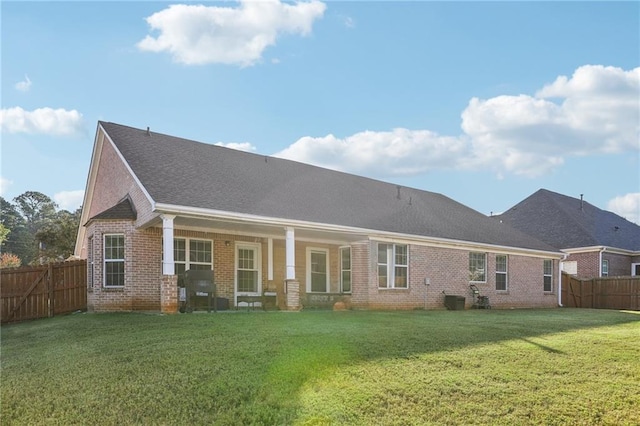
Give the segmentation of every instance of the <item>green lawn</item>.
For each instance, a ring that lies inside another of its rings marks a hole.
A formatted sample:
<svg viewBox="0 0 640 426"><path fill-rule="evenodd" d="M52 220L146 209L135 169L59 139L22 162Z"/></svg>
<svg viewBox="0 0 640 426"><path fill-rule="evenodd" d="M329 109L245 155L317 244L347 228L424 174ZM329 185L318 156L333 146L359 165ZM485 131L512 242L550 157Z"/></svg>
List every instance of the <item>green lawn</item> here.
<svg viewBox="0 0 640 426"><path fill-rule="evenodd" d="M251 312L162 316L148 314L79 314L1 327L1 424L296 424L313 425L336 424L386 425L435 424L583 424L640 425L640 312L558 309L554 310L366 312Z"/></svg>

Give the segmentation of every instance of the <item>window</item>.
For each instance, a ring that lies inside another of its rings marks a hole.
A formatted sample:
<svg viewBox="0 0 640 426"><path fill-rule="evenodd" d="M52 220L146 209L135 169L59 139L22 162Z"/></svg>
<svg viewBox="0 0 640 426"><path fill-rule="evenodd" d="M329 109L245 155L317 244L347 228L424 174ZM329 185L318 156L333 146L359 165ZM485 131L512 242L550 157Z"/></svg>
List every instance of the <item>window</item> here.
<svg viewBox="0 0 640 426"><path fill-rule="evenodd" d="M543 290L546 292L551 292L553 287L552 288L553 274L553 260L544 260L543 265Z"/></svg>
<svg viewBox="0 0 640 426"><path fill-rule="evenodd" d="M640 276L640 263L632 263L632 268L631 275L634 276Z"/></svg>
<svg viewBox="0 0 640 426"><path fill-rule="evenodd" d="M208 240L189 239L177 238L174 241L174 259L175 273L178 277L178 286L184 286L184 274L186 270L213 270L212 259L212 242Z"/></svg>
<svg viewBox="0 0 640 426"><path fill-rule="evenodd" d="M607 277L609 273L609 261L604 259L602 261L602 271L601 276L603 277Z"/></svg>
<svg viewBox="0 0 640 426"><path fill-rule="evenodd" d="M496 291L507 291L507 255L496 255Z"/></svg>
<svg viewBox="0 0 640 426"><path fill-rule="evenodd" d="M469 281L474 282L486 282L486 253L469 252Z"/></svg>
<svg viewBox="0 0 640 426"><path fill-rule="evenodd" d="M328 251L324 249L307 248L307 292L320 292L324 293L329 291L328 255Z"/></svg>
<svg viewBox="0 0 640 426"><path fill-rule="evenodd" d="M386 244L378 243L378 276L379 288L408 288L408 245L402 245Z"/></svg>
<svg viewBox="0 0 640 426"><path fill-rule="evenodd" d="M237 279L237 293L247 293L260 294L260 287L259 276L260 278L259 268L260 264L259 259L258 246L243 244L239 244L237 247L237 251L236 255L237 261L236 273Z"/></svg>
<svg viewBox="0 0 640 426"><path fill-rule="evenodd" d="M94 263L93 242L93 238L92 236L88 238L87 247L87 264L88 268L87 283L87 288L92 288L93 286L94 278L93 273L94 275Z"/></svg>
<svg viewBox="0 0 640 426"><path fill-rule="evenodd" d="M351 247L344 247L340 249L341 265L341 279L340 283L341 287L341 292L346 293L351 293Z"/></svg>
<svg viewBox="0 0 640 426"><path fill-rule="evenodd" d="M106 234L104 237L104 287L123 287L125 283L124 277L125 271L125 259L124 234Z"/></svg>

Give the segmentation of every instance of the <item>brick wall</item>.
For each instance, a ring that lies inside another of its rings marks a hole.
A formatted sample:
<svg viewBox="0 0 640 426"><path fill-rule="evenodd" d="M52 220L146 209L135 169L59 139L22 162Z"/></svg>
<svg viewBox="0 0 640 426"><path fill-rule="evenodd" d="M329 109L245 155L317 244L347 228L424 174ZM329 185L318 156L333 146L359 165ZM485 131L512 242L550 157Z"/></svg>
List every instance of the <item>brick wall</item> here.
<svg viewBox="0 0 640 426"><path fill-rule="evenodd" d="M609 277L622 276L627 276L631 275L631 271L632 257L620 254L609 253L605 251L603 254L603 260L609 260Z"/></svg>
<svg viewBox="0 0 640 426"><path fill-rule="evenodd" d="M368 309L444 309L444 295L457 295L464 296L466 300L465 307L470 307L473 302L473 296L469 286L469 278L468 267L470 251L414 245L409 245L409 289L378 289L376 266L377 242L370 242L370 278L368 282ZM513 255L508 255L508 291L495 291L495 253L487 253L487 271L485 283L476 283L481 294L489 297L492 306L498 308L525 307L557 307L558 269L559 262L554 259L553 274L553 292L543 292L543 259L539 258ZM430 285L424 284L427 278Z"/></svg>
<svg viewBox="0 0 640 426"><path fill-rule="evenodd" d="M588 278L599 277L599 252L593 251L594 252L582 253L574 253L567 257L566 261L573 261L577 262L577 278Z"/></svg>
<svg viewBox="0 0 640 426"><path fill-rule="evenodd" d="M160 238L156 233L143 230L136 230L132 221L120 220L109 220L105 221L95 221L90 224L87 230L87 237L93 240L93 267L88 268L89 273L93 272L93 276L88 281L91 286L88 290L87 304L90 311L132 311L136 310L151 311L160 311L160 303L161 258L159 252L153 249L160 244ZM123 234L125 239L125 279L123 288L104 288L103 283L103 246L105 234Z"/></svg>
<svg viewBox="0 0 640 426"><path fill-rule="evenodd" d="M111 221L93 221L89 226L87 236L93 238L94 276L89 290L88 305L94 311L142 310L147 311L160 311L167 297L161 293L163 280L162 269L162 228L137 229L131 221ZM409 245L409 287L405 289L379 289L377 279L377 244L374 240L352 243L352 295L348 301L354 309L444 309L444 295L465 295L467 308L474 302L469 287L468 264L469 251L416 245ZM234 300L236 241L256 244L260 247L262 260L261 277L263 290L277 291L279 308L286 309L286 296L284 292L285 270L285 239L273 240L273 280L268 280L267 238L175 229L175 238L195 238L213 241L213 267L218 296L228 298L232 307ZM508 256L508 290L495 291L495 253L487 253L487 282L477 284L482 295L489 295L492 306L497 308L520 307L551 307L557 304L558 261L554 261L554 283L552 293L543 293L543 259L512 255ZM125 237L125 286L121 289L108 289L103 287L102 246L104 233L123 233ZM296 241L296 279L300 283L299 292L301 299L307 295L307 248L328 249L329 261L330 292L337 293L340 287L340 245Z"/></svg>

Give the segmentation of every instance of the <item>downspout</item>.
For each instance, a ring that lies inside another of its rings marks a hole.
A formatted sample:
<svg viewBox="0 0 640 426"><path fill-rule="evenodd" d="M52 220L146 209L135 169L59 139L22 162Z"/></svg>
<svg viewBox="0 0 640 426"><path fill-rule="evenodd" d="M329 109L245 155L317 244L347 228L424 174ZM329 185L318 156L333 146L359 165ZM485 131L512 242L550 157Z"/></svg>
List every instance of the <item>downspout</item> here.
<svg viewBox="0 0 640 426"><path fill-rule="evenodd" d="M559 264L558 293L558 305L559 307L563 307L562 300L562 266L564 261L569 257L569 253L563 253L563 258L560 260Z"/></svg>

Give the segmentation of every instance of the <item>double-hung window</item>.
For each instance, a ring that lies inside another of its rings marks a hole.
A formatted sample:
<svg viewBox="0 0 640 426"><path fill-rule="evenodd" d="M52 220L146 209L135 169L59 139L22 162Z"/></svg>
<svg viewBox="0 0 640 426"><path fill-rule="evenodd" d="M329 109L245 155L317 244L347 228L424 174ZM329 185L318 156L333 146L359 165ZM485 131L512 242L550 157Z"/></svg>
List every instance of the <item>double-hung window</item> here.
<svg viewBox="0 0 640 426"><path fill-rule="evenodd" d="M377 260L379 288L408 288L408 245L388 244L379 243Z"/></svg>
<svg viewBox="0 0 640 426"><path fill-rule="evenodd" d="M186 270L213 270L212 259L213 259L212 248L212 241L208 240L174 238L174 257L175 273L178 277L178 286L184 286L184 274Z"/></svg>
<svg viewBox="0 0 640 426"><path fill-rule="evenodd" d="M496 291L507 291L507 280L508 274L507 255L496 255Z"/></svg>
<svg viewBox="0 0 640 426"><path fill-rule="evenodd" d="M604 277L608 277L609 273L609 261L605 259L603 259L602 262L602 271L601 276Z"/></svg>
<svg viewBox="0 0 640 426"><path fill-rule="evenodd" d="M340 247L341 271L341 279L340 277L341 292L346 293L351 293L351 247Z"/></svg>
<svg viewBox="0 0 640 426"><path fill-rule="evenodd" d="M104 241L103 249L104 259L104 287L124 287L125 281L125 251L124 234L104 234Z"/></svg>
<svg viewBox="0 0 640 426"><path fill-rule="evenodd" d="M547 292L551 292L553 288L552 284L553 278L553 261L545 259L543 262L543 291Z"/></svg>
<svg viewBox="0 0 640 426"><path fill-rule="evenodd" d="M469 281L474 282L486 282L486 253L470 252L469 255Z"/></svg>

